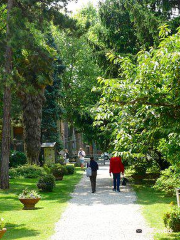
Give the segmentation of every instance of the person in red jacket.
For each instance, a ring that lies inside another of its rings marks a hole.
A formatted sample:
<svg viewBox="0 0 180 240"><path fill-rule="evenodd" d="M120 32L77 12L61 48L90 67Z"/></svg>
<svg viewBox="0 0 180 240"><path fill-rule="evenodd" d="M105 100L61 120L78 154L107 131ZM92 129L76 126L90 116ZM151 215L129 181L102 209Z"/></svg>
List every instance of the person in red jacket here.
<svg viewBox="0 0 180 240"><path fill-rule="evenodd" d="M110 167L109 172L111 177L111 173L113 173L113 184L114 186L113 191L114 191L118 190L116 191L120 192L120 175L121 171L124 176L124 167L121 161L121 157L119 156L115 157L112 157L110 160Z"/></svg>

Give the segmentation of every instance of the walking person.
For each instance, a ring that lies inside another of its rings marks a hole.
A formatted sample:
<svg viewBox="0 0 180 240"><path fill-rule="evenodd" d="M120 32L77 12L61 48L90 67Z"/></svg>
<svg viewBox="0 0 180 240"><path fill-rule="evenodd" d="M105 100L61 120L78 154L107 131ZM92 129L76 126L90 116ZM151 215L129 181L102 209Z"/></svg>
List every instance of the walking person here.
<svg viewBox="0 0 180 240"><path fill-rule="evenodd" d="M69 154L68 149L65 149L64 157L65 163L65 165L69 163Z"/></svg>
<svg viewBox="0 0 180 240"><path fill-rule="evenodd" d="M121 157L119 156L115 157L112 157L110 160L110 165L109 172L111 177L111 173L113 173L113 187L114 185L113 191L117 191L120 192L120 175L121 171L124 176L124 167L121 161Z"/></svg>
<svg viewBox="0 0 180 240"><path fill-rule="evenodd" d="M90 167L92 171L92 175L90 177L92 192L93 193L97 192L96 191L96 183L97 171L99 167L97 162L95 161L93 157L90 157L90 163L87 163L87 167Z"/></svg>
<svg viewBox="0 0 180 240"><path fill-rule="evenodd" d="M78 153L79 161L80 159L81 169L85 168L84 167L84 160L85 162L84 158L86 154L85 155L85 150L84 152L82 148L80 148Z"/></svg>

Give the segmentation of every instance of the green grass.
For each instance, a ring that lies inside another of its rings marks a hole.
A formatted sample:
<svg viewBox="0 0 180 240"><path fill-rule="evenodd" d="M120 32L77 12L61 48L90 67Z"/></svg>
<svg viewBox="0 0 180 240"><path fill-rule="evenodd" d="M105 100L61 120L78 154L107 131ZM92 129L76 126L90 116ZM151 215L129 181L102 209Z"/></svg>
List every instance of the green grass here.
<svg viewBox="0 0 180 240"><path fill-rule="evenodd" d="M26 186L30 189L37 189L36 187L37 179L15 179L10 181L10 190L4 191L0 190L0 217L5 218L7 231L3 239L10 240L14 239L29 240L46 240L53 234L54 230L55 223L59 220L61 215L65 209L67 205L67 201L71 198L70 195L74 188L81 178L82 172L78 170L74 175L69 175L64 177L63 181L56 182L56 186L53 192L49 193L41 193L42 198L36 206L36 210L22 210L23 206L18 199L19 194Z"/></svg>
<svg viewBox="0 0 180 240"><path fill-rule="evenodd" d="M134 190L136 191L137 195L138 198L137 203L141 205L142 207L143 214L150 226L154 228L154 240L179 240L180 238L180 233L167 233L167 231L164 225L163 218L164 213L168 212L173 207L169 204L173 201L176 205L176 198L174 197L165 197L162 193L158 192L155 191L152 187L152 182L148 182L144 181L142 183L134 185Z"/></svg>

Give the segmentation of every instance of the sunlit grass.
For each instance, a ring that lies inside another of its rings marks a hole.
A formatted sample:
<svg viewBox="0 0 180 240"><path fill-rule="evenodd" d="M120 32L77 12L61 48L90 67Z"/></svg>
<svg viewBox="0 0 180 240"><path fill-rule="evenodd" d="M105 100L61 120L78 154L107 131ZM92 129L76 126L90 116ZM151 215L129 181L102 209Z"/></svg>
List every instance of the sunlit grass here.
<svg viewBox="0 0 180 240"><path fill-rule="evenodd" d="M142 182L134 185L134 188L137 194L138 200L136 202L142 206L142 211L145 218L151 227L154 228L154 240L179 240L180 238L180 233L168 233L164 225L163 219L163 215L171 209L172 207L170 203L173 202L176 204L176 198L174 197L165 197L162 193L158 192L157 192L151 187L153 186L152 182L148 182L144 181Z"/></svg>
<svg viewBox="0 0 180 240"><path fill-rule="evenodd" d="M37 179L17 179L11 180L10 190L6 191L0 191L0 217L5 218L7 231L4 237L4 239L8 240L12 239L31 240L46 240L53 234L54 230L55 223L59 220L61 215L67 206L67 202L70 198L70 194L73 190L75 186L79 181L82 175L82 171L78 171L73 175L64 176L63 181L56 182L56 187L53 192L49 193L41 193L42 198L38 204L36 205L37 209L35 210L22 210L23 205L19 202L18 198L18 194L26 187L30 189L37 189L36 187Z"/></svg>

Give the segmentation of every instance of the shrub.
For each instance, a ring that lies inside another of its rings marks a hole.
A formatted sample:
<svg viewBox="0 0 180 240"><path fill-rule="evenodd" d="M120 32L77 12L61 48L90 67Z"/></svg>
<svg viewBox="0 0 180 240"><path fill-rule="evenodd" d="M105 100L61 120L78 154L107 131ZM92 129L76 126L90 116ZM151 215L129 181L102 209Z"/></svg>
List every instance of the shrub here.
<svg viewBox="0 0 180 240"><path fill-rule="evenodd" d="M175 188L178 188L180 185L179 170L172 166L167 169L161 172L161 174L160 178L158 178L154 186L154 189L164 192L166 196L171 196L175 195Z"/></svg>
<svg viewBox="0 0 180 240"><path fill-rule="evenodd" d="M13 179L16 178L18 178L19 177L16 169L14 168L10 169L9 170L9 177Z"/></svg>
<svg viewBox="0 0 180 240"><path fill-rule="evenodd" d="M18 166L20 167L10 169L9 174L11 179L12 178L16 178L20 177L29 178L38 178L38 177L43 175L45 174L45 170L43 168L36 165L25 165L23 166Z"/></svg>
<svg viewBox="0 0 180 240"><path fill-rule="evenodd" d="M55 177L51 174L47 174L45 175L40 177L38 182L37 185L38 189L42 190L43 191L52 192L54 187L55 187Z"/></svg>
<svg viewBox="0 0 180 240"><path fill-rule="evenodd" d="M170 212L166 213L163 218L165 226L170 229L171 229L175 232L179 232L180 230L180 209L176 207L177 208L175 208Z"/></svg>
<svg viewBox="0 0 180 240"><path fill-rule="evenodd" d="M66 173L67 175L67 171L66 166L62 165L58 163L57 164L53 164L50 168L51 169L51 173L55 176L54 177L58 179L58 177L63 177Z"/></svg>
<svg viewBox="0 0 180 240"><path fill-rule="evenodd" d="M51 166L47 164L45 164L44 163L43 168L47 174L50 174L51 172Z"/></svg>
<svg viewBox="0 0 180 240"><path fill-rule="evenodd" d="M27 159L26 155L22 152L18 151L13 151L10 156L9 165L10 167L14 167L15 168L19 166L24 165L27 163Z"/></svg>
<svg viewBox="0 0 180 240"><path fill-rule="evenodd" d="M73 165L66 165L67 175L75 174L74 173L75 169Z"/></svg>
<svg viewBox="0 0 180 240"><path fill-rule="evenodd" d="M80 162L77 162L73 165L76 167L81 167L81 166Z"/></svg>

